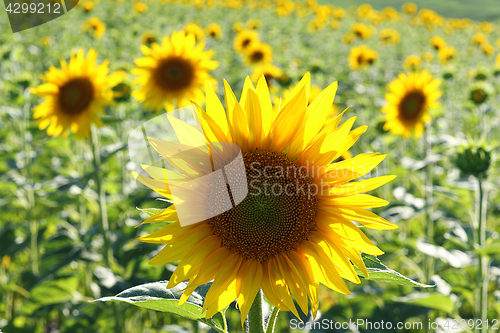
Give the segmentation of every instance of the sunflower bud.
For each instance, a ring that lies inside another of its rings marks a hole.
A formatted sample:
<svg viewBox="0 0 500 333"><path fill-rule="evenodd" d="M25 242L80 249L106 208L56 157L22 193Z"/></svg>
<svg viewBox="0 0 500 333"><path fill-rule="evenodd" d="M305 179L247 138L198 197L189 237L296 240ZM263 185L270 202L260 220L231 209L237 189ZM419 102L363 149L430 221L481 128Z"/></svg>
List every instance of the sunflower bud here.
<svg viewBox="0 0 500 333"><path fill-rule="evenodd" d="M461 172L462 176L467 176L472 175L476 177L481 177L485 175L489 168L491 163L491 152L483 145L476 145L472 143L461 147L457 155L455 163Z"/></svg>
<svg viewBox="0 0 500 333"><path fill-rule="evenodd" d="M469 90L469 98L474 104L479 105L487 101L488 99L492 94L494 89L493 88L490 84L480 81L478 81L471 86Z"/></svg>

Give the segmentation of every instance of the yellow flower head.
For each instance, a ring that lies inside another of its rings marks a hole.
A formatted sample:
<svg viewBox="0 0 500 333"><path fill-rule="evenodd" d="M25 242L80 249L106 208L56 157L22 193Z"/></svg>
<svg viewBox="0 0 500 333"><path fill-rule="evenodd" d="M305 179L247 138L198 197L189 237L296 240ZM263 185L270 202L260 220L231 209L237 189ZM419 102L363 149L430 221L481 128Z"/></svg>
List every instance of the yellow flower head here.
<svg viewBox="0 0 500 333"><path fill-rule="evenodd" d="M243 24L244 23L238 22L237 22L233 24L232 29L233 31L238 33L244 30L245 30L245 28Z"/></svg>
<svg viewBox="0 0 500 333"><path fill-rule="evenodd" d="M102 37L105 33L106 29L106 25L101 20L96 17L92 17L83 24L84 31L85 30L94 32L93 33L94 37L98 39Z"/></svg>
<svg viewBox="0 0 500 333"><path fill-rule="evenodd" d="M457 57L457 53L456 49L450 46L445 46L441 48L440 48L438 53L438 57L439 61L443 64L446 64Z"/></svg>
<svg viewBox="0 0 500 333"><path fill-rule="evenodd" d="M332 11L331 15L336 19L339 20L345 17L345 10L342 8L336 8Z"/></svg>
<svg viewBox="0 0 500 333"><path fill-rule="evenodd" d="M216 23L213 23L211 24L205 28L205 31L207 35L212 37L216 39L220 39L222 36L222 31L220 25Z"/></svg>
<svg viewBox="0 0 500 333"><path fill-rule="evenodd" d="M398 44L400 40L400 36L397 30L389 28L381 30L380 35L380 39L384 44L389 45L391 44L396 45Z"/></svg>
<svg viewBox="0 0 500 333"><path fill-rule="evenodd" d="M415 55L411 55L407 57L404 62L404 69L408 71L415 71L420 69L422 62L421 58L419 56Z"/></svg>
<svg viewBox="0 0 500 333"><path fill-rule="evenodd" d="M385 7L382 12L383 18L389 21L396 21L400 19L400 14L392 7Z"/></svg>
<svg viewBox="0 0 500 333"><path fill-rule="evenodd" d="M340 27L340 22L337 20L333 19L330 23L330 27L335 30L339 29Z"/></svg>
<svg viewBox="0 0 500 333"><path fill-rule="evenodd" d="M252 81L256 82L263 76L266 80L266 82L268 86L272 86L273 82L277 79L278 79L283 75L283 71L277 67L269 63L262 65L256 67L251 77Z"/></svg>
<svg viewBox="0 0 500 333"><path fill-rule="evenodd" d="M365 45L362 45L358 47L353 47L350 52L348 60L350 68L354 70L366 69L372 65L374 61L378 59L378 54L375 50L371 49Z"/></svg>
<svg viewBox="0 0 500 333"><path fill-rule="evenodd" d="M392 134L408 137L413 133L418 137L422 135L425 123L431 120L427 110L439 107L441 105L436 101L442 94L439 87L441 81L433 78L431 74L425 70L421 72L413 72L407 75L401 74L395 79L387 85L388 93L384 96L387 104L381 109L386 116L386 122L384 126L384 130L390 130Z"/></svg>
<svg viewBox="0 0 500 333"><path fill-rule="evenodd" d="M493 54L494 53L494 49L493 45L490 44L486 42L487 43L485 43L481 45L481 49L485 55L489 56Z"/></svg>
<svg viewBox="0 0 500 333"><path fill-rule="evenodd" d="M472 38L472 44L477 45L481 45L487 42L488 41L486 36L482 33L478 32L480 33L476 33Z"/></svg>
<svg viewBox="0 0 500 333"><path fill-rule="evenodd" d="M190 99L203 100L203 94L202 90L206 80L212 80L209 72L218 67L218 62L211 59L214 54L213 50L204 51L205 44L201 42L196 44L194 35L181 32L173 32L171 38L164 36L161 46L154 42L151 49L144 45L140 49L146 57L135 59L136 66L131 73L138 76L134 82L140 86L132 94L138 101L142 102L147 106L159 112L164 107L168 112L177 107L182 107L191 104Z"/></svg>
<svg viewBox="0 0 500 333"><path fill-rule="evenodd" d="M478 24L478 28L482 31L489 34L490 32L491 34L494 30L493 24L492 24L489 22L488 22L485 21Z"/></svg>
<svg viewBox="0 0 500 333"><path fill-rule="evenodd" d="M252 30L244 30L237 34L235 38L234 43L234 48L236 51L244 53L250 47L255 44L257 44L260 42L258 33Z"/></svg>
<svg viewBox="0 0 500 333"><path fill-rule="evenodd" d="M404 3L402 6L402 8L403 12L409 14L409 15L413 15L417 13L418 8L416 4L412 3Z"/></svg>
<svg viewBox="0 0 500 333"><path fill-rule="evenodd" d="M139 2L137 2L134 6L134 10L138 13L147 13L148 11L148 6L146 4Z"/></svg>
<svg viewBox="0 0 500 333"><path fill-rule="evenodd" d="M427 51L423 53L422 57L425 61L430 62L432 62L434 60L434 56L431 52Z"/></svg>
<svg viewBox="0 0 500 333"><path fill-rule="evenodd" d="M224 194L210 189L214 186L192 189L192 200L176 203L143 222L170 221L168 226L138 239L144 242L167 245L149 263L162 265L174 261L181 260L169 281L167 288L171 288L183 281L190 280L179 301L183 304L198 286L214 280L204 300L203 311L208 319L237 299L242 325L258 292L261 288L269 302L283 311L290 311L299 316L294 300L305 314L310 303L314 318L317 314L319 301L318 292L320 283L344 295L350 292L343 279L356 283L361 282L353 266L368 275L360 253L379 255L384 253L363 234L370 229L395 229L395 225L366 209L384 206L389 202L365 193L379 187L392 180L395 176L384 176L355 181L359 177L366 175L386 157L377 153L361 154L345 161L331 163L348 151L367 127L363 126L352 129L355 116L341 124L341 114L327 125L328 110L334 99L337 83L330 84L309 106L310 78L308 73L295 88L287 100L283 100L277 112L273 114L271 99L265 79L261 77L255 88L247 77L239 102L229 86L225 82L225 109L209 84L206 89L207 100L206 111L197 105L196 110L203 133L185 123L170 117L179 137L186 138L183 144L199 148L199 142L213 143L217 147L224 143L236 144L240 149L246 173L237 184L249 185L248 193L239 204L220 214L183 227L178 213L187 208L191 213L203 216L215 206L219 206ZM162 168L146 166L151 178L134 173L137 180L161 194L170 202L173 198ZM168 162L171 143L149 138L149 142ZM213 170L201 171L199 163L183 167L179 172L204 174ZM352 220L365 226L362 231ZM154 183L164 186L160 191ZM231 187L234 196L238 189Z"/></svg>
<svg viewBox="0 0 500 333"><path fill-rule="evenodd" d="M141 42L144 44L149 45L155 42L156 42L156 36L150 31L146 31L141 37Z"/></svg>
<svg viewBox="0 0 500 333"><path fill-rule="evenodd" d="M82 10L85 12L89 12L92 11L94 7L94 3L91 1L84 1L86 2L81 3Z"/></svg>
<svg viewBox="0 0 500 333"><path fill-rule="evenodd" d="M257 19L254 19L247 21L246 26L250 29L256 29L260 27L262 23L261 22L261 21Z"/></svg>
<svg viewBox="0 0 500 333"><path fill-rule="evenodd" d="M42 77L44 83L37 87L30 89L32 93L44 98L43 102L34 108L33 116L37 121L41 130L47 128L47 134L51 136L67 135L68 129L80 137L89 138L91 125L95 124L101 126L102 122L99 118L99 114L104 114L104 107L113 104L113 93L112 88L122 81L124 77L124 72L116 72L109 75L108 60L99 65L96 64L98 54L94 49L90 49L85 58L84 50L80 49L77 53L72 53L69 63L61 59L61 69L52 66Z"/></svg>
<svg viewBox="0 0 500 333"><path fill-rule="evenodd" d="M259 43L254 43L248 47L245 53L245 59L248 64L256 65L268 63L272 61L273 55L271 46L265 43Z"/></svg>
<svg viewBox="0 0 500 333"><path fill-rule="evenodd" d="M439 50L444 47L446 46L446 42L442 37L438 36L435 36L431 38L430 43L433 48L437 50Z"/></svg>
<svg viewBox="0 0 500 333"><path fill-rule="evenodd" d="M373 34L374 28L366 25L362 23L356 23L351 26L351 30L353 34L362 39L367 39Z"/></svg>
<svg viewBox="0 0 500 333"><path fill-rule="evenodd" d="M204 33L203 29L197 24L195 23L190 23L185 26L183 30L186 35L188 34L192 34L197 42L202 41L204 37Z"/></svg>
<svg viewBox="0 0 500 333"><path fill-rule="evenodd" d="M352 33L348 33L348 34L343 35L341 41L345 44L349 44L355 41L357 36Z"/></svg>
<svg viewBox="0 0 500 333"><path fill-rule="evenodd" d="M48 36L43 36L41 39L41 41L42 45L47 46L51 45L52 43L52 38Z"/></svg>

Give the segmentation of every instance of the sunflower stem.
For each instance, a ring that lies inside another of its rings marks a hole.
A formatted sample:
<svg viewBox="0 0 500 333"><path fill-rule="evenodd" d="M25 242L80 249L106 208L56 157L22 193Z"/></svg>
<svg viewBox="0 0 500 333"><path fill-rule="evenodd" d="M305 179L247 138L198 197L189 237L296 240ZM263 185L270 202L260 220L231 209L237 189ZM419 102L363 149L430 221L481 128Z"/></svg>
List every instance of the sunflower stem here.
<svg viewBox="0 0 500 333"><path fill-rule="evenodd" d="M279 311L280 310L276 307L274 307L272 312L269 318L268 325L267 323L266 333L273 333L274 331L277 318Z"/></svg>
<svg viewBox="0 0 500 333"><path fill-rule="evenodd" d="M247 317L248 323L248 332L255 333L264 333L263 309L263 297L262 290L259 290L250 309Z"/></svg>
<svg viewBox="0 0 500 333"><path fill-rule="evenodd" d="M433 193L432 172L433 163L429 162L425 167L425 172L424 176L425 182L425 201L426 205L425 212L427 232L427 240L430 244L434 244L434 222L432 217L433 213L432 200ZM435 270L433 268L434 262L433 257L427 255L425 258L425 262L426 282L429 283ZM428 139L427 134L430 127L428 124L427 127L423 134L424 159L429 156L431 152L431 148Z"/></svg>
<svg viewBox="0 0 500 333"><path fill-rule="evenodd" d="M102 183L103 181L101 171L100 169L101 167L99 151L99 135L97 127L92 127L92 137L93 159L94 166L97 172L96 173L95 179L99 201L100 215L99 221L101 228L100 228L104 243L104 250L103 257L104 263L106 267L110 267L111 257L110 247L108 234L109 232L109 225L107 213L106 198L105 188Z"/></svg>
<svg viewBox="0 0 500 333"><path fill-rule="evenodd" d="M480 254L478 258L479 266L477 272L477 279L478 283L477 292L477 298L478 318L485 324L487 320L487 306L488 280L488 270L489 266L488 259L485 255ZM477 181L478 181L477 202L478 200L477 209L477 218L476 229L478 245L479 249L484 249L486 241L486 222L484 209L486 209L484 202L484 198L485 194L483 186L483 177L478 176ZM487 332L486 325L482 325L482 328L477 330L477 332Z"/></svg>
<svg viewBox="0 0 500 333"><path fill-rule="evenodd" d="M27 219L30 224L30 257L32 273L36 276L39 276L38 243L38 229L39 231L38 219L34 216L33 212L35 208L35 203L34 182L31 173L31 136L28 131L30 116L31 102L26 102L23 108L23 120L21 129L24 154L24 161L23 176L25 177L27 185L25 187L27 203ZM30 90L26 89L23 96L28 100L30 96Z"/></svg>

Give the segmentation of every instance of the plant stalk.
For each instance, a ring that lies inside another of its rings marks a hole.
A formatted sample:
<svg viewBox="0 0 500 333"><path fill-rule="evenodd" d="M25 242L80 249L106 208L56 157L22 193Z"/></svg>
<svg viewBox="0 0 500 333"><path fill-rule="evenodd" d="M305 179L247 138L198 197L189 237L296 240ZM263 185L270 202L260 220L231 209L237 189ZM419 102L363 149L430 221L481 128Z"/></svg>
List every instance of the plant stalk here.
<svg viewBox="0 0 500 333"><path fill-rule="evenodd" d="M93 159L94 167L97 171L95 175L95 179L99 201L100 215L99 219L101 232L103 238L104 244L104 248L103 259L105 267L110 267L111 259L112 256L111 251L109 239L109 225L107 213L106 199L105 186L103 186L103 181L101 169L101 164L99 152L99 134L97 128L93 127L92 130L92 137Z"/></svg>
<svg viewBox="0 0 500 333"><path fill-rule="evenodd" d="M247 317L248 323L248 332L253 333L264 333L263 307L263 294L261 289L257 294L251 307Z"/></svg>
<svg viewBox="0 0 500 333"><path fill-rule="evenodd" d="M487 319L487 308L488 278L488 269L489 264L487 256L481 253L478 258L479 264L477 275L478 286L477 289L477 296L478 318L483 323L482 328L476 331L487 333L486 323ZM478 197L476 230L477 234L478 246L479 250L484 250L486 241L486 224L484 199L485 195L483 184L484 178L480 176L477 178L478 182L478 190L477 197Z"/></svg>

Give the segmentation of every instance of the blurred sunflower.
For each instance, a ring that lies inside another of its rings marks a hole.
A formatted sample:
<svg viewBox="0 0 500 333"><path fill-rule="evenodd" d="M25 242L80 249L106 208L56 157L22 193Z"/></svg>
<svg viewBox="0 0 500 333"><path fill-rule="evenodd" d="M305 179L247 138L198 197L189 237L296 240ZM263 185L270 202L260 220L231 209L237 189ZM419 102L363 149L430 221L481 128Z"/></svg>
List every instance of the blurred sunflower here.
<svg viewBox="0 0 500 333"><path fill-rule="evenodd" d="M450 46L445 46L441 48L440 48L438 53L438 57L439 61L443 64L446 64L450 61L456 58L457 54L457 53L456 49Z"/></svg>
<svg viewBox="0 0 500 333"><path fill-rule="evenodd" d="M342 43L347 44L349 44L355 41L357 36L352 33L348 33L348 34L343 35L341 39Z"/></svg>
<svg viewBox="0 0 500 333"><path fill-rule="evenodd" d="M141 42L144 44L148 45L148 46L153 43L156 42L156 36L150 31L146 31L141 37Z"/></svg>
<svg viewBox="0 0 500 333"><path fill-rule="evenodd" d="M348 60L350 68L354 70L366 69L367 68L374 63L375 60L378 59L378 54L375 50L371 49L365 45L360 45L362 46L352 48L349 55Z"/></svg>
<svg viewBox="0 0 500 333"><path fill-rule="evenodd" d="M87 13L93 10L94 6L94 3L91 1L86 1L82 3L81 4L82 10Z"/></svg>
<svg viewBox="0 0 500 333"><path fill-rule="evenodd" d="M244 30L237 34L235 38L234 43L234 48L236 51L244 53L249 47L255 44L259 43L259 37L258 33L252 30Z"/></svg>
<svg viewBox="0 0 500 333"><path fill-rule="evenodd" d="M494 89L491 85L487 83L482 81L478 81L471 85L469 89L469 100L473 102L474 104L478 105L482 104L487 101L490 96L494 93Z"/></svg>
<svg viewBox="0 0 500 333"><path fill-rule="evenodd" d="M415 71L420 69L422 62L421 58L419 56L415 55L411 55L407 57L404 62L404 69L408 71Z"/></svg>
<svg viewBox="0 0 500 333"><path fill-rule="evenodd" d="M238 33L244 30L245 30L245 28L244 24L240 22L237 22L232 25L232 29L233 31Z"/></svg>
<svg viewBox="0 0 500 333"><path fill-rule="evenodd" d="M195 41L198 42L203 40L204 36L204 32L203 30L198 24L194 23L190 23L186 25L183 30L186 35L191 34L195 37Z"/></svg>
<svg viewBox="0 0 500 333"><path fill-rule="evenodd" d="M432 62L434 60L434 56L431 52L427 51L423 53L422 57L425 61L430 62Z"/></svg>
<svg viewBox="0 0 500 333"><path fill-rule="evenodd" d="M435 36L431 38L430 43L433 48L437 50L439 50L444 47L446 46L446 42L442 37L438 36Z"/></svg>
<svg viewBox="0 0 500 333"><path fill-rule="evenodd" d="M272 61L273 55L271 46L265 43L259 43L261 42L252 44L248 47L245 53L245 58L246 62L253 65L262 64L268 63Z"/></svg>
<svg viewBox="0 0 500 333"><path fill-rule="evenodd" d="M190 99L203 100L203 94L202 89L206 80L213 80L209 72L218 67L219 62L211 60L214 50L203 51L205 44L201 42L196 44L194 35L181 32L173 32L171 38L164 36L161 46L154 42L151 49L144 45L140 49L146 57L135 59L136 68L132 69L132 74L138 76L134 82L140 86L131 94L146 106L159 112L164 106L168 112L174 110L174 102L178 103L175 107L182 107L191 104Z"/></svg>
<svg viewBox="0 0 500 333"><path fill-rule="evenodd" d="M104 22L102 22L99 18L95 17L93 17L88 20L84 22L83 26L84 30L88 31L92 31L95 38L99 39L100 38L104 35L106 30L106 26Z"/></svg>
<svg viewBox="0 0 500 333"><path fill-rule="evenodd" d="M414 132L417 137L421 136L424 130L424 123L431 121L428 111L441 105L436 101L442 94L439 88L441 81L433 78L431 74L425 70L421 72L413 72L407 75L401 73L399 76L387 85L389 92L384 96L387 103L381 110L386 116L386 122L384 126L384 130L390 130L392 134L408 137Z"/></svg>
<svg viewBox="0 0 500 333"><path fill-rule="evenodd" d="M181 260L170 279L167 289L190 279L180 299L183 304L198 286L214 280L205 298L202 311L208 319L237 299L242 325L260 288L273 305L284 311L291 311L298 317L294 299L304 313L308 313L308 299L315 318L317 314L319 301L319 282L344 295L350 293L343 279L356 283L361 283L352 265L369 275L359 252L380 256L381 252L351 220L373 229L393 229L398 227L366 209L386 205L387 201L363 193L379 187L392 180L395 176L383 176L355 182L353 180L368 173L386 157L377 153L361 154L340 163L331 163L347 151L366 130L366 125L351 130L355 116L340 125L341 114L326 127L327 110L333 102L337 86L336 82L328 87L307 107L307 101L310 88L310 77L308 73L296 87L288 100L283 101L278 113L273 117L271 100L265 80L262 76L255 89L249 78L245 81L241 101L237 100L229 85L225 83L226 111L210 86L206 88L207 112L197 105L197 114L204 134L186 124L178 127L178 136L192 138L196 147L199 141L236 143L241 149L247 176L243 184L252 179L252 187L258 189L229 211L182 228L177 213L183 204L194 207L192 202L180 203L152 216L142 223L173 221L169 225L151 234L138 238L144 242L167 245L149 263L162 264ZM172 198L161 168L146 166L152 178L134 173L139 181L171 200ZM314 195L293 190L287 193L263 190L268 184L286 186L318 187L322 191ZM200 211L210 209L220 198L214 194L195 192L192 197L199 198ZM169 143L149 137L150 144L161 154ZM306 170L298 172L285 172L280 174L278 170ZM156 188L155 183L161 184L163 191Z"/></svg>
<svg viewBox="0 0 500 333"><path fill-rule="evenodd" d="M500 69L500 54L498 54L495 59L495 65L497 69Z"/></svg>
<svg viewBox="0 0 500 333"><path fill-rule="evenodd" d="M330 23L330 27L335 30L339 29L340 26L340 22L337 20L333 19Z"/></svg>
<svg viewBox="0 0 500 333"><path fill-rule="evenodd" d="M413 3L405 3L402 5L402 9L404 13L412 15L416 14L418 9L417 5Z"/></svg>
<svg viewBox="0 0 500 333"><path fill-rule="evenodd" d="M362 39L368 39L373 33L373 27L370 27L362 23L356 23L351 26L351 30L353 34Z"/></svg>
<svg viewBox="0 0 500 333"><path fill-rule="evenodd" d="M380 39L384 44L389 45L391 44L396 45L398 44L400 40L400 36L397 30L393 29L382 29L379 35Z"/></svg>
<svg viewBox="0 0 500 333"><path fill-rule="evenodd" d="M279 78L283 75L283 71L279 68L269 63L267 63L256 67L253 72L251 78L254 82L257 82L263 75L266 80L267 85L271 87L274 81L275 80Z"/></svg>
<svg viewBox="0 0 500 333"><path fill-rule="evenodd" d="M494 49L493 45L490 44L486 42L481 45L481 49L484 54L488 56L492 55L494 53Z"/></svg>
<svg viewBox="0 0 500 333"><path fill-rule="evenodd" d="M261 21L257 19L254 19L247 21L246 26L250 29L256 29L260 27L262 23L261 22Z"/></svg>
<svg viewBox="0 0 500 333"><path fill-rule="evenodd" d="M101 126L102 122L99 118L99 114L104 114L104 107L113 104L113 93L112 88L121 82L125 76L124 72L116 72L109 75L108 60L97 66L96 62L98 53L94 49L90 49L85 57L84 50L80 49L77 53L72 53L69 63L61 59L61 69L51 66L42 77L44 83L37 87L30 89L32 93L44 98L43 102L34 108L33 118L37 119L40 130L47 128L47 134L54 137L60 135L67 136L67 129L80 137L89 138L91 125L95 124Z"/></svg>
<svg viewBox="0 0 500 333"><path fill-rule="evenodd" d="M47 46L51 45L52 43L52 38L48 36L43 36L40 40L42 44L42 45Z"/></svg>
<svg viewBox="0 0 500 333"><path fill-rule="evenodd" d="M216 39L220 39L222 36L222 31L220 25L216 23L211 23L213 24L208 25L205 29L206 34Z"/></svg>
<svg viewBox="0 0 500 333"><path fill-rule="evenodd" d="M486 36L482 33L476 33L472 38L472 44L477 45L482 45L482 44L487 42L488 41Z"/></svg>
<svg viewBox="0 0 500 333"><path fill-rule="evenodd" d="M138 13L147 13L148 11L148 6L146 4L139 2L138 2L133 6L134 10Z"/></svg>

